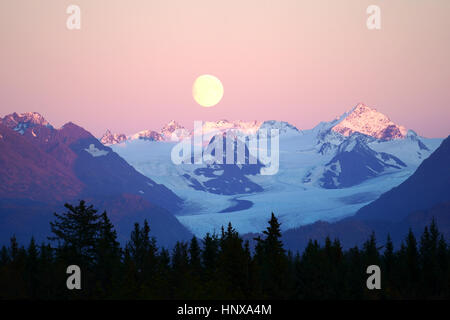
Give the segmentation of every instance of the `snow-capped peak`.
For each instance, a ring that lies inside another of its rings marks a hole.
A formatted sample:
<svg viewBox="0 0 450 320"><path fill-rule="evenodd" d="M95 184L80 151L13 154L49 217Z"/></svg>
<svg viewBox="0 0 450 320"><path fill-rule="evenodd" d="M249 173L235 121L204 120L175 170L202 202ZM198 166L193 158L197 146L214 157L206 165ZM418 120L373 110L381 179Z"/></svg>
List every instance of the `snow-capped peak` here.
<svg viewBox="0 0 450 320"><path fill-rule="evenodd" d="M346 136L348 136L355 132L358 132L376 138L376 139L387 140L397 139L406 137L407 131L403 126L400 126L391 121L387 116L379 112L375 109L361 103L360 103L355 107L332 128L332 130Z"/></svg>
<svg viewBox="0 0 450 320"><path fill-rule="evenodd" d="M162 141L164 140L163 136L159 133L155 131L151 130L144 130L142 131L141 131L128 137L129 140L134 140L139 139L153 141Z"/></svg>
<svg viewBox="0 0 450 320"><path fill-rule="evenodd" d="M190 137L191 133L181 125L177 122L175 120L171 120L170 122L161 129L160 133L164 141L177 141L184 138L189 137Z"/></svg>
<svg viewBox="0 0 450 320"><path fill-rule="evenodd" d="M262 123L258 121L244 121L238 120L236 121L220 120L218 121L209 121L203 122L203 134L206 134L214 132L224 132L230 130L234 130L239 131L246 134L252 134L256 132L260 127Z"/></svg>
<svg viewBox="0 0 450 320"><path fill-rule="evenodd" d="M100 141L105 145L110 145L118 143L120 143L126 140L127 138L125 134L113 134L108 128L105 133L101 138Z"/></svg>
<svg viewBox="0 0 450 320"><path fill-rule="evenodd" d="M24 134L27 129L31 127L44 126L49 128L53 128L47 120L43 116L36 112L27 112L19 114L15 112L14 113L7 115L4 118L0 118L0 122L10 128L22 134ZM32 133L35 137L36 134L33 131Z"/></svg>
<svg viewBox="0 0 450 320"><path fill-rule="evenodd" d="M166 132L172 132L177 129L184 129L184 127L180 125L177 121L173 120L172 119L169 123L162 127L164 128L161 129L161 133Z"/></svg>
<svg viewBox="0 0 450 320"><path fill-rule="evenodd" d="M260 127L260 129L278 129L280 134L295 133L300 133L300 131L294 126L289 123L284 121L268 120L263 123Z"/></svg>
<svg viewBox="0 0 450 320"><path fill-rule="evenodd" d="M14 113L7 115L2 119L0 119L0 122L4 124L9 127L14 127L21 123L25 123L35 125L50 126L49 122L41 115L39 113L35 112L27 112L19 114L18 115L15 111Z"/></svg>

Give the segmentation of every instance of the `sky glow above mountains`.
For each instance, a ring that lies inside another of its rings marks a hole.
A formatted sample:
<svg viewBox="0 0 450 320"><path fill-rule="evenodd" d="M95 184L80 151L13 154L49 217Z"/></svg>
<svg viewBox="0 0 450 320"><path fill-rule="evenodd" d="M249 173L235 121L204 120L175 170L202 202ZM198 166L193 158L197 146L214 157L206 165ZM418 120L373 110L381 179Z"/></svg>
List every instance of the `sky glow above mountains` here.
<svg viewBox="0 0 450 320"><path fill-rule="evenodd" d="M66 28L66 9L71 1L45 2L19 1L0 2L0 41L2 45L0 56L0 116L15 112L38 111L57 127L69 121L80 124L96 136L101 136L107 128L114 132L134 133L145 128L160 128L172 118L189 126L194 120L213 121L224 119L288 121L300 129L313 128L319 121L328 121L350 109L358 102L363 102L390 116L393 122L415 130L423 137L445 137L449 131L449 109L450 45L445 39L450 39L450 2L446 0L423 1L412 4L407 0L381 4L382 28L375 31L366 29L366 8L372 1L311 1L285 0L273 2L265 1L220 1L216 0L174 1L76 1L81 9L81 30L71 31ZM226 92L221 102L213 108L201 108L192 97L192 83L200 74L215 74L223 82Z"/></svg>

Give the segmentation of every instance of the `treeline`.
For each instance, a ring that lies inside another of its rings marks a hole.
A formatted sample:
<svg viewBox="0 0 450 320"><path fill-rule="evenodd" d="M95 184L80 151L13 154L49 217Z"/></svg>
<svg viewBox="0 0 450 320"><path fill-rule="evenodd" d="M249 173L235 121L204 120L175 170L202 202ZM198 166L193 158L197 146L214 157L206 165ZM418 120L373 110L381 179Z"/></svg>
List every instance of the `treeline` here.
<svg viewBox="0 0 450 320"><path fill-rule="evenodd" d="M450 295L450 252L449 247L434 222L426 228L419 239L410 231L400 248L395 251L390 237L381 243L372 235L361 248L357 247L344 251L338 239L327 239L323 245L311 240L302 254L285 251L281 241L280 224L273 214L262 236L255 239L256 244L252 251L248 241L244 241L230 224L217 235L208 234L201 240L194 237L190 242L178 242L171 252L163 248L159 248L155 239L150 237L150 227L146 220L142 225L136 223L129 240L123 249L118 242L116 232L106 213L99 213L82 200L77 206L66 204L67 212L55 215L55 221L51 223L52 236L49 243L37 244L32 238L27 247L20 246L13 236L8 247L2 246L0 254L0 299L7 299L424 299L448 299ZM369 265L378 265L381 270L381 290L368 290L366 284L367 277L366 270ZM78 265L81 269L81 290L67 290L66 281L69 276L66 272L68 265Z"/></svg>

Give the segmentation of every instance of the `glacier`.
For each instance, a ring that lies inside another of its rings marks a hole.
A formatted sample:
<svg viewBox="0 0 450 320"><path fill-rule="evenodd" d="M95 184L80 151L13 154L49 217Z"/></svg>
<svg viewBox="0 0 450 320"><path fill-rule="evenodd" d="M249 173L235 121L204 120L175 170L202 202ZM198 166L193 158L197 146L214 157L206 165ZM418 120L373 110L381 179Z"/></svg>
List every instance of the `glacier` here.
<svg viewBox="0 0 450 320"><path fill-rule="evenodd" d="M378 152L391 153L408 165L401 170L390 170L378 176L348 188L326 189L318 185L313 177L309 182L305 183L303 179L310 170L323 168L333 157L333 153L323 154L318 152L316 128L280 138L280 159L279 172L273 176L253 175L247 178L262 187L263 191L250 194L236 195L221 195L193 189L183 175L188 174L195 175L193 171L203 166L195 165L175 165L171 162L170 155L174 143L140 140L133 140L110 147L137 170L157 183L165 185L185 201L184 207L176 216L178 220L197 236L202 236L209 232L220 232L220 228L231 222L240 233L258 232L264 229L272 211L278 216L282 224L282 229L286 230L320 220L333 221L352 215L361 207L374 200L381 194L398 185L410 176L421 162L441 143L442 139L420 139L427 147L419 157L417 142L410 139L383 141L374 141L368 145ZM248 201L252 203L251 207L236 211L226 210L236 204L236 200ZM203 179L199 175L196 179Z"/></svg>
<svg viewBox="0 0 450 320"><path fill-rule="evenodd" d="M443 139L419 137L413 130L406 131L402 126L397 127L386 117L375 113L374 109L358 106L332 121L319 123L316 127L308 130L300 130L286 122L279 121L253 122L242 127L246 130L253 130L259 127L267 129L274 128L280 130L279 151L279 172L274 175L248 174L236 177L243 184L240 193L230 194L219 193L203 187L212 180L211 175L198 174L206 169L205 165L185 164L176 165L172 163L170 155L175 142L167 141L154 141L142 139L131 139L109 146L138 171L159 184L163 184L184 200L183 208L176 214L176 218L194 234L201 237L208 233L217 233L230 222L241 234L264 231L272 211L278 216L283 231L322 220L332 222L352 215L359 209L377 198L383 193L400 184L413 174L422 161L428 157L441 143ZM354 174L362 175L351 184L344 186L339 184L343 169L347 176ZM227 120L208 124L216 128L223 124L226 130L241 125L235 122L232 126ZM352 130L364 127L364 133L345 131L346 120L350 115ZM212 171L216 180L220 181L221 168L216 168ZM352 161L357 161L359 172L355 173L351 172ZM381 126L378 120L371 127L371 120L382 119L385 126ZM223 179L222 184L230 183ZM363 124L355 123L360 120ZM384 133L380 139L380 132Z"/></svg>

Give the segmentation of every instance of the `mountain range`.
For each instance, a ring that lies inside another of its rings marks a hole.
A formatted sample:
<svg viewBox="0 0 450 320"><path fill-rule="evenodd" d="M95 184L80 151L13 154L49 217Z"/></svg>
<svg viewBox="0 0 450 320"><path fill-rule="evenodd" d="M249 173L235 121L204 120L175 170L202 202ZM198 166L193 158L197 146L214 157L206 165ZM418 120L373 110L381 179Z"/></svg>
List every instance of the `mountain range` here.
<svg viewBox="0 0 450 320"><path fill-rule="evenodd" d="M406 137L407 133L406 128L391 121L387 116L364 104L359 103L348 112L329 123L321 123L322 126L327 125L331 125L329 129L345 137L358 133L381 140L401 139ZM185 138L193 135L195 130L189 130L174 120L172 120L159 131L148 129L127 136L122 133L112 133L108 128L100 140L104 145L111 145L133 140L140 139L152 141L173 141L172 134L176 133L178 138ZM300 132L297 128L287 122L270 120L262 122L260 121L237 121L220 120L216 121L204 121L202 128L203 133L214 131L224 132L230 130L236 130L246 133L253 133L260 129L277 129L283 134L290 132Z"/></svg>
<svg viewBox="0 0 450 320"><path fill-rule="evenodd" d="M0 242L4 242L14 232L19 238L48 235L53 212L63 210L63 204L83 199L92 203L101 210L107 210L122 240L128 237L134 222L148 219L154 235L162 245L171 246L175 241L218 231L230 221L239 232L251 235L264 229L272 211L281 221L285 240L289 248L301 247L308 237L323 238L326 234L342 236L348 245L365 239L370 230L376 230L384 235L388 232L403 233L407 225L420 226L434 214L448 215L448 191L450 182L448 178L448 140L424 138L394 122L375 109L361 103L333 120L322 122L312 129L299 129L286 121L206 121L202 123L201 131L211 136L203 149L191 149L190 157L204 156L205 149L216 152L218 137L222 138L225 149L231 132L240 132L249 136L258 134L260 145L271 145L273 136L260 133L272 128L279 131L279 171L273 175L262 175L263 162L249 160L258 156L258 150L245 145L245 164L204 163L175 165L171 160L172 149L180 141L193 141L196 130L189 130L173 120L159 130L147 129L130 135L112 133L109 129L99 140L71 121L60 128L55 128L38 113L10 114L0 119Z"/></svg>
<svg viewBox="0 0 450 320"><path fill-rule="evenodd" d="M348 248L362 243L372 232L376 233L380 247L385 243L388 233L398 247L410 229L417 234L421 234L426 226L434 220L440 230L446 238L450 238L450 135L442 143L436 151L427 158L423 162L411 176L399 185L382 194L379 198L358 210L355 215L333 223L318 221L310 225L292 229L283 234L283 239L288 248L294 249L305 248L309 239L316 239L323 242L327 236L333 238L339 238L344 247Z"/></svg>
<svg viewBox="0 0 450 320"><path fill-rule="evenodd" d="M110 212L112 221L122 226L121 221L145 216L154 223L154 233L163 243L170 242L170 236L191 236L172 214L182 207L182 200L170 190L139 173L123 159L109 148L102 144L86 130L70 122L57 129L52 126L38 113L14 114L0 118L0 205L1 233L2 237L9 237L13 231L18 237L33 233L38 239L41 234L48 234L48 222L55 210L62 210L64 202L75 202L82 198L100 206ZM39 211L40 220L35 221L36 215L26 215L30 207L34 211ZM17 229L11 228L11 223L17 225Z"/></svg>
<svg viewBox="0 0 450 320"><path fill-rule="evenodd" d="M284 231L321 220L332 222L353 215L357 210L376 199L383 193L398 185L414 173L418 166L438 147L442 140L421 137L414 132L394 123L386 116L365 104L359 104L332 120L323 122L311 129L301 130L285 121L221 121L203 123L203 132L215 131L221 135L232 130L250 134L260 130L279 129L279 172L272 176L260 175L261 163L240 165L202 164L195 165L189 164L174 165L169 159L174 143L169 141L159 141L129 138L110 147L141 173L168 187L184 200L184 206L177 214L178 220L195 234L201 236L231 222L240 232L249 233L264 229L271 210L276 213L283 224ZM255 150L248 149L248 153L256 157ZM185 139L192 139L193 131Z"/></svg>

